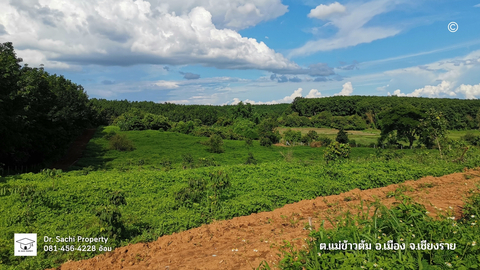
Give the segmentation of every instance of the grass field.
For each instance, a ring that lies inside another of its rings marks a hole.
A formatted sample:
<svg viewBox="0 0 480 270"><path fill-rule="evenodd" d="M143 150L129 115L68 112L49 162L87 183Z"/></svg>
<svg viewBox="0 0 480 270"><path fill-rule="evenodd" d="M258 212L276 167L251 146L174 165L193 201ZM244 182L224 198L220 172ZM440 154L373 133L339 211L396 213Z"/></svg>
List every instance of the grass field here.
<svg viewBox="0 0 480 270"><path fill-rule="evenodd" d="M259 163L264 163L284 160L286 155L307 161L316 162L323 161L323 154L324 148L298 147L264 147L260 146L258 141L254 141L253 146L247 147L244 141L224 140L225 153L217 154L208 152L206 146L199 143L208 139L204 137L195 137L188 135L170 132L162 132L150 130L121 132L118 127L112 126L100 127L94 137L90 142L83 157L71 169L80 169L85 167L92 166L96 169L106 169L136 167L141 163L144 168L157 169L163 169L161 163L166 160L171 160L173 168L180 168L182 165L182 155L191 154L197 163L202 159L214 160L219 165L236 165L245 163L249 152L252 152ZM121 152L113 150L108 150L108 140L102 137L109 131L114 131L120 134L126 134L128 138L134 142L136 150L129 152ZM368 148L354 148L351 155L353 159L364 158L374 153L374 149ZM411 151L405 151L406 154L411 153Z"/></svg>
<svg viewBox="0 0 480 270"><path fill-rule="evenodd" d="M39 250L38 256L29 258L13 256L11 245L14 232L31 231L38 233L39 248L45 246L43 236L58 236L80 235L86 237L110 236L109 247L116 247L136 242L156 240L159 236L200 226L213 220L228 219L253 213L272 210L297 201L344 192L355 188L368 189L420 178L428 175L439 176L469 168L480 166L480 151L476 148L470 149L464 162L450 162L461 153L461 149L454 149L446 159L440 159L437 150L389 150L366 148L353 148L350 160L326 164L323 158L324 148L298 147L260 147L256 141L252 147L246 147L243 141L225 141L225 153L217 154L210 153L199 142L207 138L157 131L139 131L117 132L126 135L137 146L133 152L122 152L107 149L108 141L102 136L116 127L101 127L88 145L86 153L69 172L57 173L24 174L0 178L0 263L4 269L41 269L57 266L64 261L92 257L98 252L71 252L55 253ZM183 154L191 154L199 167L188 169L182 169L182 158ZM218 166L201 166L200 158L214 158ZM244 165L249 151L260 162L256 165ZM166 158L172 161L171 169L166 171L162 163Z"/></svg>
<svg viewBox="0 0 480 270"><path fill-rule="evenodd" d="M349 139L353 139L359 144L365 145L369 145L373 143L377 144L378 139L380 136L381 131L376 129L368 129L362 131L350 130L346 131L348 135ZM330 128L291 128L281 127L277 129L282 135L286 130L291 129L295 131L301 131L302 135L308 133L308 131L313 130L317 132L321 136L327 137L334 140L339 130ZM453 130L448 132L447 138L449 138L458 140L467 133L471 133L476 135L480 135L480 130L465 130L459 131ZM406 146L407 146L407 143L402 143Z"/></svg>

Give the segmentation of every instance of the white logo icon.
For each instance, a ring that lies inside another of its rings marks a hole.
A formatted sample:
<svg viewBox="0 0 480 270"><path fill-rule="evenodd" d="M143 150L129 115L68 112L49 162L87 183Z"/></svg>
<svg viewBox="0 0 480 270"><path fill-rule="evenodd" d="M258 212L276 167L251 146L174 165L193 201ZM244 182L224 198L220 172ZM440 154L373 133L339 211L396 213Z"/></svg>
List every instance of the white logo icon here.
<svg viewBox="0 0 480 270"><path fill-rule="evenodd" d="M37 256L37 236L36 232L31 234L15 234L14 237L14 256Z"/></svg>
<svg viewBox="0 0 480 270"><path fill-rule="evenodd" d="M453 33L457 31L458 29L458 24L455 22L450 22L448 25L448 30Z"/></svg>

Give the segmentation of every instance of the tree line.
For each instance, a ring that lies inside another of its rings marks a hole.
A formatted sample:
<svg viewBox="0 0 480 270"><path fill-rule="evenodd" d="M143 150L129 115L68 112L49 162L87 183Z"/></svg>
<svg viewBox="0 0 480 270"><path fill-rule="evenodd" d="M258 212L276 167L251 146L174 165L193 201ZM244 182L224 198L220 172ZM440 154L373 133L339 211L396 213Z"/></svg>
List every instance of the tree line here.
<svg viewBox="0 0 480 270"><path fill-rule="evenodd" d="M305 98L297 98L292 102L291 107L292 111L298 113L299 116L311 117L315 117L319 114L329 112L333 117L340 116L359 116L374 128L378 128L383 113L400 106L411 106L425 112L430 109L442 112L447 121L447 128L450 130L462 130L478 128L480 123L480 100L472 100L437 98L383 96L337 96L333 97L309 99Z"/></svg>
<svg viewBox="0 0 480 270"><path fill-rule="evenodd" d="M82 86L74 83L60 75L51 75L42 68L30 68L26 63L23 67L19 64L24 60L17 57L11 42L0 43L0 170L3 166L26 165L37 164L55 156L61 155L72 138L91 123L95 124L96 118L95 112L92 108L87 95Z"/></svg>

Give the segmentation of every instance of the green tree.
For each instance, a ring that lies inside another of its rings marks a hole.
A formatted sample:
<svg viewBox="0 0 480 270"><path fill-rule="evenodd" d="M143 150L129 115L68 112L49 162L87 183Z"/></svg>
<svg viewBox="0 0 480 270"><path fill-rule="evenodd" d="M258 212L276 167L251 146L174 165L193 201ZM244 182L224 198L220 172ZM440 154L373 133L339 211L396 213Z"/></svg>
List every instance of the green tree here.
<svg viewBox="0 0 480 270"><path fill-rule="evenodd" d="M411 148L415 139L419 132L419 128L420 120L424 118L424 114L414 107L412 106L407 106L401 105L396 107L381 114L380 118L381 118L380 124L381 126L381 136L379 140L381 143L391 134L396 131L397 138L401 140L406 140Z"/></svg>
<svg viewBox="0 0 480 270"><path fill-rule="evenodd" d="M340 129L337 134L336 139L337 142L343 144L348 144L349 140L348 137L347 132L345 132L343 128L340 128Z"/></svg>
<svg viewBox="0 0 480 270"><path fill-rule="evenodd" d="M213 153L223 153L224 151L223 144L224 144L223 140L221 136L217 134L213 134L208 140L203 143L208 146L208 150Z"/></svg>
<svg viewBox="0 0 480 270"><path fill-rule="evenodd" d="M316 131L312 130L309 131L309 132L302 137L302 142L308 144L309 144L314 141L318 141L319 137L319 136Z"/></svg>
<svg viewBox="0 0 480 270"><path fill-rule="evenodd" d="M419 131L420 129L420 135L419 140L428 147L431 148L435 143L439 150L441 158L442 157L441 142L445 141L447 133L447 128L448 124L445 118L442 113L434 109L430 109L425 113L425 118L420 120Z"/></svg>
<svg viewBox="0 0 480 270"><path fill-rule="evenodd" d="M285 131L283 135L285 140L286 141L291 143L296 142L300 142L302 138L301 133L300 131L294 131L291 129L289 129Z"/></svg>
<svg viewBox="0 0 480 270"><path fill-rule="evenodd" d="M278 143L281 137L280 133L275 129L278 127L278 123L275 119L271 118L268 118L264 120L257 126L257 130L259 135L260 141L260 145L265 146L270 146L275 143Z"/></svg>

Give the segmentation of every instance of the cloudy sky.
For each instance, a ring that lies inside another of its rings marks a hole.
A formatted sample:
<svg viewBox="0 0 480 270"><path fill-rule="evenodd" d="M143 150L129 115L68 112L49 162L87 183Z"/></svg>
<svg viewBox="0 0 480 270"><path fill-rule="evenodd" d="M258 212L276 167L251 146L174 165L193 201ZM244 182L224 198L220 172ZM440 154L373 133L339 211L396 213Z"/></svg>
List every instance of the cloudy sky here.
<svg viewBox="0 0 480 270"><path fill-rule="evenodd" d="M234 104L240 101L255 103L290 103L297 95L309 98L339 95L397 95L480 99L480 0L375 0L327 1L305 0L290 1L274 0L20 0L0 0L0 42L12 42L19 57L32 67L45 66L46 71L62 75L85 88L90 97L190 104ZM448 26L453 21L459 26L451 25L450 32Z"/></svg>

